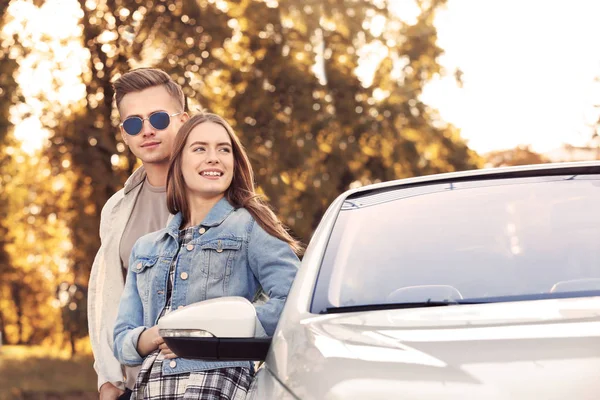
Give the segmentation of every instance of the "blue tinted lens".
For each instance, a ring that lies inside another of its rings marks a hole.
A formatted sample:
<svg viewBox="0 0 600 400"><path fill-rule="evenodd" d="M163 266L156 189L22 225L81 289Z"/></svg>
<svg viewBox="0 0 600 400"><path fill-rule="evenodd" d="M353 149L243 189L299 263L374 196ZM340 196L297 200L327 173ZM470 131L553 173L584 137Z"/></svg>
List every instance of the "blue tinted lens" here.
<svg viewBox="0 0 600 400"><path fill-rule="evenodd" d="M132 135L136 135L141 131L143 123L143 120L139 117L128 117L123 123L123 128L127 134Z"/></svg>
<svg viewBox="0 0 600 400"><path fill-rule="evenodd" d="M170 121L170 115L165 112L156 112L149 117L149 120L151 124L155 129L162 130L166 129L169 125Z"/></svg>

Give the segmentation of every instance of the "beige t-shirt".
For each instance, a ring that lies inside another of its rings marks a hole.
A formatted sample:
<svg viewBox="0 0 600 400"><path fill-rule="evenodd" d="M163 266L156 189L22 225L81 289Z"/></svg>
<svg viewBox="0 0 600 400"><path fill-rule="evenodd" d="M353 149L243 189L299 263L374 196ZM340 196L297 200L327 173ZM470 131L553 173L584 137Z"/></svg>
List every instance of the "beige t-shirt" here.
<svg viewBox="0 0 600 400"><path fill-rule="evenodd" d="M143 235L165 228L170 214L167 208L166 201L166 187L153 187L146 178L143 183L132 212L125 229L120 244L120 256L123 268L127 271L132 248L136 241Z"/></svg>

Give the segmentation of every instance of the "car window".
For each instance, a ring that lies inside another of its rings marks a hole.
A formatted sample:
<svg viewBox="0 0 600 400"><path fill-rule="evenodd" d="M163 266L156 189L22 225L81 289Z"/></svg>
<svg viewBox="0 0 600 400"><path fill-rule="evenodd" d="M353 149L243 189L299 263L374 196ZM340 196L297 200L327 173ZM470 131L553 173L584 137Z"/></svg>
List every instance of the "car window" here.
<svg viewBox="0 0 600 400"><path fill-rule="evenodd" d="M372 193L347 199L337 218L324 256L313 299L312 312L318 313L328 308L391 303L413 303L433 301L480 302L508 301L558 297L572 297L600 293L600 175L582 175L474 181L437 184Z"/></svg>

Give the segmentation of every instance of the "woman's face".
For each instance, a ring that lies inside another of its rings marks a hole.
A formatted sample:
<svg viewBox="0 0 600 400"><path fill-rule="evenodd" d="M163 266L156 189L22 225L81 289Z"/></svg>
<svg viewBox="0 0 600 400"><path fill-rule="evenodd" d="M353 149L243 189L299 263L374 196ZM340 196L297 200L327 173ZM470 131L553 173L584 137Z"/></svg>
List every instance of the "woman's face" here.
<svg viewBox="0 0 600 400"><path fill-rule="evenodd" d="M232 182L234 170L234 160L231 140L225 128L218 124L211 122L204 122L194 127L188 137L182 153L181 165L183 176L189 195L212 199L216 197L222 197Z"/></svg>

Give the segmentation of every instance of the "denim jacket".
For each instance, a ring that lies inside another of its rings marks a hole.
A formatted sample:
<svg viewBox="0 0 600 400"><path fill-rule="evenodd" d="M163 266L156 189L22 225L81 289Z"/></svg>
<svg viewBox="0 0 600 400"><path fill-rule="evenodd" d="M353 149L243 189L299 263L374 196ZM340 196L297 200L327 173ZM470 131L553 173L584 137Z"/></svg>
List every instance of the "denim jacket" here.
<svg viewBox="0 0 600 400"><path fill-rule="evenodd" d="M123 365L139 365L144 361L137 351L137 343L140 335L144 330L157 324L159 316L166 303L167 283L171 262L177 257L172 293L171 309L209 299L227 296L242 296L251 301L262 288L270 298L267 302L256 306L258 331L272 336L299 265L299 260L288 244L267 233L244 208L235 209L224 197L210 211L202 223L194 229L193 240L178 251L179 245L178 238L182 217L181 213L174 216L166 228L143 236L135 244L132 250L128 273L114 331L114 354ZM250 362L214 362L177 358L175 362L163 363L163 374L167 375L229 367L250 367Z"/></svg>

